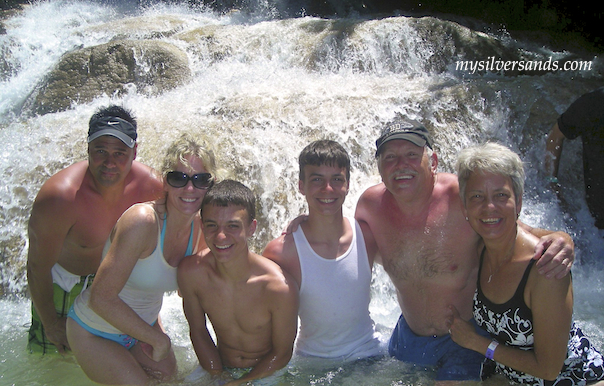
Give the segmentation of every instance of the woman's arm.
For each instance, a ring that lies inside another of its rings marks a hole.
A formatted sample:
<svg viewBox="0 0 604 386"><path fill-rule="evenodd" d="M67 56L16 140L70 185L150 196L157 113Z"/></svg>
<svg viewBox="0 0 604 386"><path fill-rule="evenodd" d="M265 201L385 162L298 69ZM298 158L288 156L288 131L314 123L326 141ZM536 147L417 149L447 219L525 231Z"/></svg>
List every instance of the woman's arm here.
<svg viewBox="0 0 604 386"><path fill-rule="evenodd" d="M546 146L545 169L551 176L556 177L558 176L559 165L564 141L566 139L564 135L561 131L559 127L557 121L553 126L550 132L546 141Z"/></svg>
<svg viewBox="0 0 604 386"><path fill-rule="evenodd" d="M560 372L566 355L572 315L572 306L573 302L572 289L569 276L558 280L549 280L533 271L530 276L525 293L525 298L533 313L534 341L534 350L527 351L501 344L494 351L493 359L497 362L514 369L547 380L554 380ZM473 325L459 318L457 310L453 307L453 318L450 324L450 331L452 339L463 347L485 354L490 340L477 334Z"/></svg>
<svg viewBox="0 0 604 386"><path fill-rule="evenodd" d="M554 380L560 372L567 354L569 334L572 318L573 299L572 286L570 276L557 280L549 280L534 272L529 279L525 293L525 300L531 309L533 314L534 342L534 350L520 353L516 352L507 354L507 350L502 350L499 354L495 351L494 359L499 362L510 367L543 379Z"/></svg>
<svg viewBox="0 0 604 386"><path fill-rule="evenodd" d="M168 354L171 346L169 337L151 326L143 320L118 296L128 279L137 261L150 255L156 247L158 227L153 210L145 205L131 207L117 222L110 247L98 270L91 288L91 292L89 304L90 308L121 332L153 346L152 360L158 361L165 358Z"/></svg>
<svg viewBox="0 0 604 386"><path fill-rule="evenodd" d="M550 279L554 278L559 279L565 276L570 272L574 259L574 243L571 237L567 233L560 231L551 231L543 229L531 227L517 220L518 225L524 230L539 238L539 242L535 245L533 258L537 260L537 267L540 273Z"/></svg>

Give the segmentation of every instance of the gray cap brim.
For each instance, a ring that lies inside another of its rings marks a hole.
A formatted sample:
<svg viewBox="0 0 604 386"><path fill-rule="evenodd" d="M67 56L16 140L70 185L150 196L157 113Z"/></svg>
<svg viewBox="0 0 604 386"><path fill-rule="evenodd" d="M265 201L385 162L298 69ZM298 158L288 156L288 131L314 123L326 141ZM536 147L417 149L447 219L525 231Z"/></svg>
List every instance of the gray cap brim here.
<svg viewBox="0 0 604 386"><path fill-rule="evenodd" d="M88 143L89 143L98 138L102 136L112 136L117 138L121 140L124 144L130 148L134 147L136 141L124 133L118 130L109 128L107 129L103 129L96 132L88 137Z"/></svg>
<svg viewBox="0 0 604 386"><path fill-rule="evenodd" d="M396 133L386 138L382 143L382 145L387 142L392 140L399 139L406 140L416 145L416 146L423 147L426 145L427 141L419 135L418 135L414 133Z"/></svg>

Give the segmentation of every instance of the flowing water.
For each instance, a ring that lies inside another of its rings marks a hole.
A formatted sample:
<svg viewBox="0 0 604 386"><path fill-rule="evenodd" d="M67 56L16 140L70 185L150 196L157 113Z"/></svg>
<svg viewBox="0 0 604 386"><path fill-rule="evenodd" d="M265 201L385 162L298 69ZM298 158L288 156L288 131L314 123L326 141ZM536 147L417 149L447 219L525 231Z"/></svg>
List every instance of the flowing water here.
<svg viewBox="0 0 604 386"><path fill-rule="evenodd" d="M456 154L467 145L489 139L504 142L522 155L528 174L522 220L534 226L568 231L576 241L575 288L575 318L601 348L604 341L604 287L602 281L603 233L595 228L583 197L581 147L577 141L566 144L560 178L568 203L563 207L550 192L542 168L545 135L557 117L578 95L604 85L602 60L595 56L587 57L592 69L573 71L538 71L502 74L496 71L463 71L456 68L456 60L489 60L499 52L521 52L526 59L561 61L575 53L555 50L534 42L514 40L506 31L493 31L476 24L473 28L433 17L342 18L278 17L269 3L258 2L256 11L221 14L175 5L140 5L117 2L106 4L78 1L46 1L32 6L4 21L6 33L0 36L0 173L2 180L0 187L0 283L0 385L81 385L90 384L71 356L39 358L25 353L29 309L25 272L27 245L26 225L31 205L42 183L50 176L75 161L85 159L87 120L98 107L118 102L133 110L139 121L139 160L156 168L168 144L181 132L189 131L211 143L224 170L253 189L259 200L259 228L252 245L258 253L269 240L278 235L288 220L305 211L304 200L297 192L297 153L312 140L326 138L340 141L353 157L351 192L345 205L345 214L352 215L356 201L364 189L380 181L373 156L380 126L401 114L423 121L435 135L441 171L451 171ZM74 103L70 110L38 116L28 113L25 101L63 55L73 49L97 45L119 38L164 40L187 52L192 75L188 83L160 95L151 95L131 84L124 96L104 95L89 103ZM428 373L391 359L352 365L316 363L293 358L284 384L301 385L419 385L431 382ZM177 294L166 296L162 317L176 348L181 379L197 366ZM371 312L378 329L386 340L400 312L387 277L379 267L375 268Z"/></svg>

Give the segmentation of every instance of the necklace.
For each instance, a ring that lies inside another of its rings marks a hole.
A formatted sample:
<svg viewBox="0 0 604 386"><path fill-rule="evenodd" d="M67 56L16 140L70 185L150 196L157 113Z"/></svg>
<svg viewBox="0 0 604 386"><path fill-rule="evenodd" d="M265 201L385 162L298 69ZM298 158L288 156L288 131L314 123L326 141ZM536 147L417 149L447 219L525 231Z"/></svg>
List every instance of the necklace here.
<svg viewBox="0 0 604 386"><path fill-rule="evenodd" d="M487 283L491 282L493 276L499 271L501 267L511 261L514 255L515 244L515 240L509 248L507 253L506 254L503 258L503 262L499 265L495 271L493 272L492 268L492 264L493 264L491 259L488 259L489 264L489 268L490 274L488 278ZM518 239L518 232L517 230L515 236L514 240ZM488 249L487 252L488 254Z"/></svg>
<svg viewBox="0 0 604 386"><path fill-rule="evenodd" d="M492 276L497 273L503 264L498 267L495 271L494 273L492 270L491 263L489 260L489 266L490 274L487 282L490 283L492 279Z"/></svg>
<svg viewBox="0 0 604 386"><path fill-rule="evenodd" d="M493 267L491 267L491 262L489 259L489 271L491 274L489 276L489 280L487 280L487 283L490 283L492 278L493 278L493 275L497 273L503 264L501 264L493 273Z"/></svg>
<svg viewBox="0 0 604 386"><path fill-rule="evenodd" d="M500 264L494 272L493 273L492 266L492 262L489 258L489 268L490 274L488 278L487 283L490 283L492 279L492 278L500 269L503 266L510 261L513 256L513 248L508 254L509 257L506 257L506 258L503 263Z"/></svg>

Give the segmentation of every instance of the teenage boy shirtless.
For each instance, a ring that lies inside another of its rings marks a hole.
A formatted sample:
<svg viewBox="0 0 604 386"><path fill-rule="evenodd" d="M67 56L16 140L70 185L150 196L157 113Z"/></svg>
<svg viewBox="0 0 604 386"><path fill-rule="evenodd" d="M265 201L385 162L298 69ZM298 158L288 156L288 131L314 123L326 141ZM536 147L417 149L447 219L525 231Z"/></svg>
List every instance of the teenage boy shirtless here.
<svg viewBox="0 0 604 386"><path fill-rule="evenodd" d="M201 367L212 376L224 378L224 370L241 369L250 370L241 377L226 384L237 385L253 380L266 377L285 367L291 358L297 329L298 291L294 281L274 262L249 250L248 240L256 230L255 209L255 199L252 192L238 181L225 180L212 187L205 196L200 209L204 236L209 249L185 258L178 267L178 282L183 301L183 308L190 327L190 336ZM214 343L206 324L207 315L217 337Z"/></svg>

